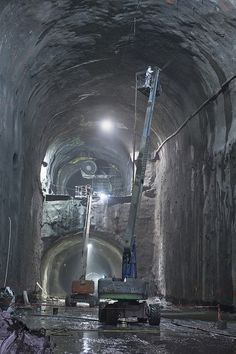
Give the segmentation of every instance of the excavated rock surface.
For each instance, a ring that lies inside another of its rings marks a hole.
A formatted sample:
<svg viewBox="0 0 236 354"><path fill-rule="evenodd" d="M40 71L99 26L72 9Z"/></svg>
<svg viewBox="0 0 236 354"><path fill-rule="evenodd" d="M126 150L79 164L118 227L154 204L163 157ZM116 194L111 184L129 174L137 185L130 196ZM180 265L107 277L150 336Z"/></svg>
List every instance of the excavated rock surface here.
<svg viewBox="0 0 236 354"><path fill-rule="evenodd" d="M71 233L75 233L83 230L85 214L85 208L80 201L74 200L69 200L67 201L52 201L44 203L42 223L41 234L41 238L55 237L59 237Z"/></svg>

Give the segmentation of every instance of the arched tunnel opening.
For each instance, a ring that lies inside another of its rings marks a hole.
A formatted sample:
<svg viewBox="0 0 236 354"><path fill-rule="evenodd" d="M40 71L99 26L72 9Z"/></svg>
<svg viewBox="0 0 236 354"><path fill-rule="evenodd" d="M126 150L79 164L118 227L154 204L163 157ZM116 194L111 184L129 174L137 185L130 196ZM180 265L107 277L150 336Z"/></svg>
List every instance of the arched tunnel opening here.
<svg viewBox="0 0 236 354"><path fill-rule="evenodd" d="M178 304L220 305L235 309L236 303L236 100L236 5L234 0L116 0L40 0L2 0L0 4L0 174L0 223L1 227L0 246L0 286L9 285L16 293L35 288L36 283L43 284L49 293L61 295L66 293L73 277L77 276L79 244L71 235L82 232L85 208L76 195L78 186L92 185L96 193L105 194L108 198L93 205L91 225L95 255L89 273L119 273L126 229L133 181L147 106L147 97L136 90L136 73L146 71L148 66L160 68L160 95L156 98L151 129L150 144L140 208L136 226L137 264L138 276L152 284L152 293ZM106 234L118 248L109 249L109 243L98 236ZM109 122L111 128L104 129L104 122Z"/></svg>
<svg viewBox="0 0 236 354"><path fill-rule="evenodd" d="M56 140L48 149L44 158L44 163L41 168L41 181L43 192L50 194L67 194L75 198L75 192L76 186L93 185L94 192L102 192L114 196L126 195L130 193L131 187L132 165L131 157L124 144L117 136L117 132L110 137L102 132L95 133L96 127L104 121L101 119L94 123L95 129L91 129L88 136L83 136L81 132L72 135L64 139ZM104 139L108 144L104 144ZM123 127L120 129L128 129ZM93 137L97 134L96 138Z"/></svg>
<svg viewBox="0 0 236 354"><path fill-rule="evenodd" d="M52 296L63 297L71 292L71 287L72 281L81 279L81 261L83 245L83 239L81 233L80 235L76 234L76 235L65 236L63 239L57 242L51 247L47 251L43 257L41 271L42 275L41 276L43 288L46 292ZM97 293L97 280L104 277L120 277L121 273L121 250L119 246L112 244L100 236L98 239L94 235L90 237L89 243L87 265L87 279L92 279L95 283L95 293Z"/></svg>

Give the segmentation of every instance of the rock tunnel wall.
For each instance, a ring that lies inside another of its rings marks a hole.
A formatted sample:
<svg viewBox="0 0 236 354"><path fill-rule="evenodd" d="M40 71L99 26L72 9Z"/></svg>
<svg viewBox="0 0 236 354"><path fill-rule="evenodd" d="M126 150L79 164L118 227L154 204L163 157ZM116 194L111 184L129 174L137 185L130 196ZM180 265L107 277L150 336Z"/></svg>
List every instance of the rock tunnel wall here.
<svg viewBox="0 0 236 354"><path fill-rule="evenodd" d="M0 97L1 107L0 132L1 136L0 143L1 156L0 167L0 191L1 195L0 220L1 228L0 247L1 251L0 270L0 281L3 285L7 260L7 253L9 242L9 237L11 237L9 262L8 283L15 290L32 286L39 277L39 266L41 255L40 230L41 208L43 197L41 192L39 176L41 155L39 146L40 136L40 129L35 139L35 123L33 118L37 108L31 102L30 98L34 84L29 74L29 49L32 45L31 41L34 36L30 37L32 30L24 28L23 19L16 21L16 13L14 9L14 2L1 2L1 34L0 45L1 49L0 82ZM11 222L11 236L10 235L10 220Z"/></svg>
<svg viewBox="0 0 236 354"><path fill-rule="evenodd" d="M184 131L171 141L164 147L156 167L156 179L155 184L157 189L156 216L157 243L162 251L161 260L162 272L158 267L158 263L154 263L153 273L160 276L157 281L164 294L175 300L185 300L213 302L219 302L230 305L235 302L235 217L236 213L235 204L236 199L235 176L236 171L235 108L235 94L236 84L234 80L224 94L211 104L207 115L197 117L196 122L190 123L188 128L190 131L187 137ZM196 130L198 124L201 139L196 141Z"/></svg>

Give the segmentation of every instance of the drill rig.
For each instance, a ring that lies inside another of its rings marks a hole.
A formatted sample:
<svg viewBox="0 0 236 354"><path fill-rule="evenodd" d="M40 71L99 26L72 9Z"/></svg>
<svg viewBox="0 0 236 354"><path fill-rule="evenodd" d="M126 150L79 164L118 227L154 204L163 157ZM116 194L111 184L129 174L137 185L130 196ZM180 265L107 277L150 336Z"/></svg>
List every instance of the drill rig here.
<svg viewBox="0 0 236 354"><path fill-rule="evenodd" d="M144 125L138 157L136 163L136 173L132 193L128 221L124 239L124 246L122 264L122 279L111 278L99 279L98 284L99 312L99 321L110 324L117 324L119 320L124 320L128 322L144 322L148 321L150 325L160 325L160 308L159 304L152 304L148 305L146 301L148 297L148 285L147 281L137 278L136 254L135 233L135 227L142 194L144 180L148 156L150 133L154 107L155 99L159 94L160 90L160 83L159 79L160 69L156 67L151 73L146 72L146 77L144 72L136 74L136 82L138 90L148 97L148 100Z"/></svg>
<svg viewBox="0 0 236 354"><path fill-rule="evenodd" d="M93 192L91 186L83 186L81 192L78 196L86 198L86 213L84 229L83 234L83 247L80 267L81 271L81 275L79 280L72 281L72 293L66 296L65 301L65 306L75 307L77 303L88 303L92 307L96 305L97 301L94 294L94 284L93 280L87 280L86 277L87 262L88 250L88 245L90 228L91 212L92 200Z"/></svg>

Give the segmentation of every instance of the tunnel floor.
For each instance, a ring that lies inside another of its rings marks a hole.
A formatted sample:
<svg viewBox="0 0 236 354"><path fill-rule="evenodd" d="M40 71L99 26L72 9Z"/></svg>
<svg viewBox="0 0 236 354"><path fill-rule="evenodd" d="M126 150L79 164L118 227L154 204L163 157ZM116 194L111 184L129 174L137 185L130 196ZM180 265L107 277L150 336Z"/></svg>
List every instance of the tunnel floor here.
<svg viewBox="0 0 236 354"><path fill-rule="evenodd" d="M35 311L23 312L17 316L31 329L38 329L42 328L46 329L46 333L50 336L53 347L53 353L62 353L67 354L71 353L108 354L113 353L117 354L126 353L131 353L150 354L154 353L167 354L171 353L176 354L214 353L231 354L236 354L236 321L231 321L227 323L227 330L216 330L215 313L209 312L202 312L199 319L194 319L190 312L184 311L179 313L176 320L174 313L172 313L172 318L162 318L160 327L146 325L133 325L126 328L121 328L113 326L101 325L98 321L98 312L97 308L78 307L74 308L66 308L63 306L58 307L58 315L52 315L52 306L42 308L40 313Z"/></svg>

